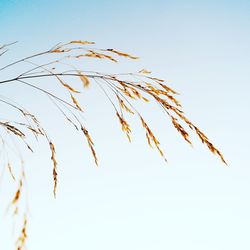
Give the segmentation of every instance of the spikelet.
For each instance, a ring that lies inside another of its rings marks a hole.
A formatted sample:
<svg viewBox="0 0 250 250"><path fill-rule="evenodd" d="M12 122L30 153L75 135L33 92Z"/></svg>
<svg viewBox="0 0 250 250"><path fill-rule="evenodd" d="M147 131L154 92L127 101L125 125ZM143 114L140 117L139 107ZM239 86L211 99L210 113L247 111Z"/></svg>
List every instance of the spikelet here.
<svg viewBox="0 0 250 250"><path fill-rule="evenodd" d="M140 88L144 88L140 85L133 85L130 83L128 84L127 82L119 80L116 80L122 87L123 88L117 87L117 89L121 90L124 94L132 99L141 99L142 97L142 96L138 90L137 91L138 86Z"/></svg>
<svg viewBox="0 0 250 250"><path fill-rule="evenodd" d="M149 99L148 99L144 97L142 97L142 100L146 101L144 102L149 102Z"/></svg>
<svg viewBox="0 0 250 250"><path fill-rule="evenodd" d="M189 139L189 135L183 127L179 124L178 119L172 116L171 115L172 123L177 130L187 142L191 145L192 145L192 143Z"/></svg>
<svg viewBox="0 0 250 250"><path fill-rule="evenodd" d="M45 134L41 131L42 130L38 128L36 129L35 129L29 126L27 126L28 129L38 136L39 135L45 136L43 135Z"/></svg>
<svg viewBox="0 0 250 250"><path fill-rule="evenodd" d="M95 42L86 41L82 40L74 40L68 43L71 44L79 44L83 45L90 44L95 44Z"/></svg>
<svg viewBox="0 0 250 250"><path fill-rule="evenodd" d="M123 91L121 92L132 99L136 99L137 98L133 95L132 94L129 90L130 89L124 86L123 88L117 87L118 90Z"/></svg>
<svg viewBox="0 0 250 250"><path fill-rule="evenodd" d="M130 87L131 90L136 98L141 99L142 97L140 93L137 89Z"/></svg>
<svg viewBox="0 0 250 250"><path fill-rule="evenodd" d="M19 185L14 197L12 200L11 204L14 205L19 201L22 188L23 184L22 179L19 180Z"/></svg>
<svg viewBox="0 0 250 250"><path fill-rule="evenodd" d="M151 74L152 72L146 69L141 69L143 70L138 71L138 73L145 74Z"/></svg>
<svg viewBox="0 0 250 250"><path fill-rule="evenodd" d="M201 139L202 143L206 144L206 145L210 151L214 154L219 156L223 163L225 163L227 166L227 163L224 158L220 151L215 147L214 146L209 140L208 137L195 126L193 126L196 132L200 139Z"/></svg>
<svg viewBox="0 0 250 250"><path fill-rule="evenodd" d="M148 76L147 78L159 83L160 81L160 83L165 82L163 81L165 80L154 77L150 77Z"/></svg>
<svg viewBox="0 0 250 250"><path fill-rule="evenodd" d="M57 172L57 162L55 156L55 147L54 145L50 140L49 144L51 152L51 159L53 163L53 174L54 186L53 191L54 197L56 197L57 183L58 182L57 175L58 175Z"/></svg>
<svg viewBox="0 0 250 250"><path fill-rule="evenodd" d="M17 250L20 250L25 249L25 246L28 235L27 237L27 218L25 214L24 216L24 220L20 234L20 235L17 240L16 243Z"/></svg>
<svg viewBox="0 0 250 250"><path fill-rule="evenodd" d="M129 142L131 142L131 136L130 136L132 131L131 130L129 125L125 119L117 112L116 111L116 116L117 116L122 127L122 130L126 133L127 139L128 137Z"/></svg>
<svg viewBox="0 0 250 250"><path fill-rule="evenodd" d="M101 53L91 50L89 50L90 53L83 54L76 56L76 58L87 57L97 58L102 59L107 59L114 62L119 62L116 59L109 55L103 54L105 53Z"/></svg>
<svg viewBox="0 0 250 250"><path fill-rule="evenodd" d="M63 49L59 48L57 48L52 50L51 49L50 53L64 53L69 52L73 49L67 48Z"/></svg>
<svg viewBox="0 0 250 250"><path fill-rule="evenodd" d="M96 165L98 166L98 160L97 155L94 148L94 143L92 139L89 134L88 130L82 126L81 125L81 129L85 136L87 140L89 148L91 149L92 155L94 159Z"/></svg>
<svg viewBox="0 0 250 250"><path fill-rule="evenodd" d="M24 138L25 136L25 135L21 130L16 127L12 125L11 125L7 122L4 123L0 122L0 125L4 126L7 130L8 131L21 138Z"/></svg>
<svg viewBox="0 0 250 250"><path fill-rule="evenodd" d="M16 179L13 173L11 164L8 162L7 167L10 174L13 180L16 181Z"/></svg>
<svg viewBox="0 0 250 250"><path fill-rule="evenodd" d="M70 95L72 100L76 107L79 111L83 112L83 110L76 99L71 93Z"/></svg>
<svg viewBox="0 0 250 250"><path fill-rule="evenodd" d="M80 80L82 81L83 85L84 88L89 87L90 83L90 82L87 76L83 74L81 73L83 72L78 72L80 76Z"/></svg>
<svg viewBox="0 0 250 250"><path fill-rule="evenodd" d="M141 115L140 118L143 128L145 128L146 132L146 136L148 143L148 144L151 148L152 146L153 148L152 143L154 144L158 151L165 161L166 163L167 161L167 160L161 148L160 147L160 142L157 140L152 131L148 126L147 124L142 117Z"/></svg>
<svg viewBox="0 0 250 250"><path fill-rule="evenodd" d="M179 101L173 96L169 93L170 91L170 90L166 88L166 90L164 87L164 90L156 88L151 84L147 82L144 83L147 85L148 89L146 89L149 93L153 93L157 95L158 96L163 96L167 97L167 99L171 100L176 106L181 107L181 105ZM174 93L176 93L175 91Z"/></svg>
<svg viewBox="0 0 250 250"><path fill-rule="evenodd" d="M35 115L21 109L19 109L19 110L25 118L30 118L32 122L33 122L37 129L38 132L39 130L39 134L43 136L45 135L43 128L40 126L40 122L38 120Z"/></svg>
<svg viewBox="0 0 250 250"><path fill-rule="evenodd" d="M76 93L80 93L80 92L74 89L74 88L67 84L61 79L57 76L56 77L62 85L70 91Z"/></svg>
<svg viewBox="0 0 250 250"><path fill-rule="evenodd" d="M180 94L174 90L166 85L162 83L159 83L161 87L162 87L167 91L177 95Z"/></svg>
<svg viewBox="0 0 250 250"><path fill-rule="evenodd" d="M136 57L129 54L125 53L112 49L107 49L107 51L114 53L120 56L126 57L132 59L139 59L139 57Z"/></svg>
<svg viewBox="0 0 250 250"><path fill-rule="evenodd" d="M119 103L122 109L131 114L134 114L134 112L129 108L128 107L124 102L124 100L123 100L117 95L116 94Z"/></svg>
<svg viewBox="0 0 250 250"><path fill-rule="evenodd" d="M164 95L176 105L176 106L181 107L182 107L182 106L178 100L174 97L166 92L160 92Z"/></svg>

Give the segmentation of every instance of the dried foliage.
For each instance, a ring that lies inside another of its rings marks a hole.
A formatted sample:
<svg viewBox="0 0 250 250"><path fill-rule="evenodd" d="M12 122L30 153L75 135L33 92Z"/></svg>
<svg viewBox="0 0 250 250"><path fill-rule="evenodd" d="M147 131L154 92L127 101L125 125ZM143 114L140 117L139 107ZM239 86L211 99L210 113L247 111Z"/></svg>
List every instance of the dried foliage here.
<svg viewBox="0 0 250 250"><path fill-rule="evenodd" d="M79 95L81 89L76 89L70 82L74 79L82 84L83 88L88 88L91 84L95 84L101 89L112 105L117 118L122 130L131 142L132 129L124 116L131 115L132 119L138 119L138 120L145 132L148 145L157 149L166 162L164 153L160 146L160 143L140 112L138 112L135 103L135 99L139 103L153 101L163 109L165 113L169 118L174 127L187 143L192 144L189 135L190 131L194 132L213 154L217 155L225 163L226 163L220 151L211 143L206 135L185 116L181 105L177 98L178 93L167 85L164 80L155 77L151 75L151 71L144 69L132 73L122 74L110 74L92 71L86 71L77 66L83 60L90 58L106 60L116 63L122 58L137 60L138 57L113 49L99 49L93 47L94 42L75 40L67 43L57 45L50 49L15 61L0 68L0 73L8 69L14 69L18 68L23 64L28 65L29 69L15 76L5 79L0 79L0 86L14 83L24 85L49 97L49 98L62 114L68 122L72 124L77 131L82 131L95 162L98 166L98 160L93 141L81 118L81 113L85 111L80 104L76 95ZM55 157L55 146L40 122L33 113L24 108L8 97L0 96L0 102L9 108L13 109L23 117L23 121L9 120L0 120L2 152L6 154L7 161L6 165L12 179L16 182L15 172L8 156L8 147L5 146L10 143L8 137L14 138L21 141L30 151L34 152L27 140L32 134L35 138L42 137L47 141L49 149L51 153L52 169L52 173L54 184L53 192L56 197L56 193L58 180L57 161ZM40 87L36 81L37 79L54 80L61 85L69 96L61 99L57 94ZM11 203L15 207L15 215L18 210L18 205L23 188L24 174L24 168L22 168L22 176L19 180L18 188ZM24 248L27 236L26 231L27 219L26 214L21 232L17 242L17 249L20 250ZM0 45L0 56L5 56L11 44ZM35 59L42 58L47 61L42 64L37 64ZM66 67L62 71L62 64Z"/></svg>

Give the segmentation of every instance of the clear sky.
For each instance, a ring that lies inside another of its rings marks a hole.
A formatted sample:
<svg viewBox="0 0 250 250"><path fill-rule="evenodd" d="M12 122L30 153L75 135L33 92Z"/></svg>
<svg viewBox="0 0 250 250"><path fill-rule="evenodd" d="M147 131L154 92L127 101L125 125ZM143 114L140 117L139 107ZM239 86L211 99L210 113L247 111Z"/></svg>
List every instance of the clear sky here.
<svg viewBox="0 0 250 250"><path fill-rule="evenodd" d="M249 234L250 230L250 167L249 150L250 65L250 2L241 0L228 1L159 1L112 1L66 1L0 0L0 43L19 41L8 54L14 58L45 49L61 41L80 39L94 41L101 47L116 48L140 56L141 61L121 64L118 68L122 71L146 68L151 70L158 76L172 81L171 86L181 93L181 100L188 116L198 125L221 150L230 165L226 167L196 139L194 149L185 144L156 107L152 106L145 111L145 115L152 118L150 123L155 129L170 162L166 165L159 155L147 147L142 130L135 128L134 142L130 145L119 130L119 125L112 115L111 108L101 95L91 90L83 94L82 104L88 108L84 116L93 134L100 160L100 168L95 167L87 149L67 125L55 126L56 120L61 118L53 113L55 109L49 104L44 105L38 95L33 94L19 88L3 89L27 106L32 103L33 110L37 110L57 145L58 169L59 174L58 197L54 200L52 194L51 164L45 147L37 145L35 155L27 155L25 160L28 176L30 212L28 248L34 250L52 249L123 250L223 250L250 250ZM0 249L7 250L12 249L11 226L11 216L5 214L6 203L1 201L9 199L10 181L5 181L6 185L0 185L1 204ZM111 72L114 66L103 63L101 69ZM4 58L10 60L7 55L0 59L1 66L5 63Z"/></svg>

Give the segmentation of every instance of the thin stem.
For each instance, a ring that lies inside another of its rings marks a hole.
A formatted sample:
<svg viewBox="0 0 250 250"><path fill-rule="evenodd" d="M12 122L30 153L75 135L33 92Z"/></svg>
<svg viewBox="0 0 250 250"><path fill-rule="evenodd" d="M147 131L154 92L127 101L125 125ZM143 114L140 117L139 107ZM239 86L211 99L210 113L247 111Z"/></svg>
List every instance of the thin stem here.
<svg viewBox="0 0 250 250"><path fill-rule="evenodd" d="M0 80L0 84L2 84L19 80L28 79L39 78L46 77L63 76L75 76L80 77L81 75L82 74L74 73L55 73L53 74L45 74L29 76L16 77L14 78L1 81ZM113 79L106 76L89 75L86 75L87 77L92 78L100 78L112 80Z"/></svg>
<svg viewBox="0 0 250 250"><path fill-rule="evenodd" d="M43 89L29 83L25 81L19 79L15 81L18 81L26 85L36 89L42 92L43 92L48 95L62 102L75 109L77 108L73 106L73 105L62 99L47 91Z"/></svg>
<svg viewBox="0 0 250 250"><path fill-rule="evenodd" d="M18 60L6 65L7 66L5 66L1 68L0 67L0 71L1 71L7 68L19 63L32 58L40 56L46 54L50 52L50 50L47 51L38 53L34 55L23 58Z"/></svg>

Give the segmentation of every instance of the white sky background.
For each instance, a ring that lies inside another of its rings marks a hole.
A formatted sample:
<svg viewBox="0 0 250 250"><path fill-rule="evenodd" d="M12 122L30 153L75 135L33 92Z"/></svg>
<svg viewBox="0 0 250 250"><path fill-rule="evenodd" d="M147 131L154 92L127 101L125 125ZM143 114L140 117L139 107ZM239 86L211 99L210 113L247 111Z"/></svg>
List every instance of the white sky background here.
<svg viewBox="0 0 250 250"><path fill-rule="evenodd" d="M91 64L92 69L99 68L103 71L129 71L144 68L152 70L156 76L172 81L171 86L181 93L180 99L189 118L202 129L223 153L230 166L226 167L194 137L195 148L189 147L171 127L168 121L157 107L152 105L143 112L159 138L169 161L167 166L157 152L148 148L139 122L134 128L133 143L129 144L122 132L110 106L103 96L92 88L83 93L81 102L86 111L84 117L95 142L100 161L100 168L95 167L88 148L67 124L60 126L63 120L52 105L43 103L46 99L16 86L1 89L2 93L9 93L25 106L31 106L40 116L57 146L58 170L59 175L58 198L54 200L52 194L51 162L45 145L36 145L36 155L25 154L28 178L30 211L28 248L35 250L49 249L128 250L166 250L217 250L250 249L250 202L249 117L249 79L250 54L249 43L250 5L248 1L138 1L134 2L91 1L38 1L0 1L0 28L1 42L19 41L6 56L1 58L0 64L4 64L3 58L24 56L45 49L60 41L79 39L96 41L99 47L116 48L140 56L141 60L137 62L122 61L119 67L109 63ZM12 249L10 215L5 215L6 202L12 195L8 193L11 183L6 174L4 185L0 186L1 203L0 250ZM1 114L7 116L2 109Z"/></svg>

